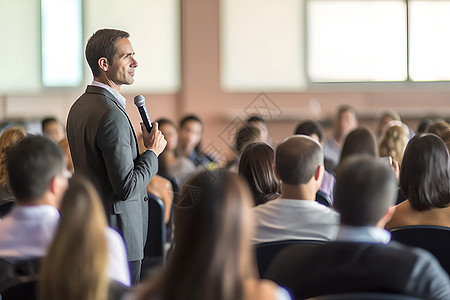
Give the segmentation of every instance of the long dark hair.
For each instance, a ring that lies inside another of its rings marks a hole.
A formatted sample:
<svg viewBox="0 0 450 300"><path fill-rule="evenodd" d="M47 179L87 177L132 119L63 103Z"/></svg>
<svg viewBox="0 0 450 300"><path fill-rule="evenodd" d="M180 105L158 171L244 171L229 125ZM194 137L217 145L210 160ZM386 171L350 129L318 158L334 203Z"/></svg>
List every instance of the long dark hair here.
<svg viewBox="0 0 450 300"><path fill-rule="evenodd" d="M267 144L262 142L258 142L247 145L242 154L239 165L239 174L243 176L248 182L254 198L255 206L261 204L262 204L279 197L281 189L281 183L277 178L274 171L274 150Z"/></svg>
<svg viewBox="0 0 450 300"><path fill-rule="evenodd" d="M148 284L143 286L137 299L180 299L187 300L191 299L202 300L214 299L223 300L235 300L243 299L244 293L243 283L247 279L256 276L252 267L251 248L249 242L251 231L246 215L249 211L251 206L250 193L246 184L238 175L222 170L203 171L192 176L183 186L181 197L174 209L175 237L175 247L169 259L165 269L157 279L153 278Z"/></svg>
<svg viewBox="0 0 450 300"><path fill-rule="evenodd" d="M418 211L423 211L435 208L444 208L449 206L450 198L449 153L444 143L440 138L433 134L418 134L411 139L407 146L404 154L400 172L400 186L403 193L408 199L412 208Z"/></svg>

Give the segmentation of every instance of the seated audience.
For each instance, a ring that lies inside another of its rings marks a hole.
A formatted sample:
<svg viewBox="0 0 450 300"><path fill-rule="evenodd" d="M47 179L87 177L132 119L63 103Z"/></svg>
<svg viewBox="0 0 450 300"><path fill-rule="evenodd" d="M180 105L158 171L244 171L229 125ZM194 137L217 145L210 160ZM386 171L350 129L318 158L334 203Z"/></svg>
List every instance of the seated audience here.
<svg viewBox="0 0 450 300"><path fill-rule="evenodd" d="M400 121L401 123L401 118L398 112L392 109L389 109L384 111L379 115L377 124L378 123L376 131L376 135L378 138L382 136L389 122L394 121Z"/></svg>
<svg viewBox="0 0 450 300"><path fill-rule="evenodd" d="M446 121L438 119L439 120L436 120L427 128L426 133L431 133L436 135L441 138L442 138L442 134L446 131L450 129L450 126Z"/></svg>
<svg viewBox="0 0 450 300"><path fill-rule="evenodd" d="M333 172L338 164L341 153L341 148L347 134L359 125L358 118L356 110L352 107L347 105L343 105L338 108L338 110L334 124L334 132L331 138L325 141L323 148L324 155L325 161L325 166L328 171Z"/></svg>
<svg viewBox="0 0 450 300"><path fill-rule="evenodd" d="M158 122L160 131L161 131L167 141L167 145L165 149L158 158L159 166L158 174L169 179L174 181L177 186L181 186L184 181L196 170L194 163L185 157L177 154L178 136L177 128L173 122L167 119L159 119Z"/></svg>
<svg viewBox="0 0 450 300"><path fill-rule="evenodd" d="M63 126L59 120L57 118L53 117L48 117L43 119L41 123L43 135L48 137L56 143L58 143L63 139L65 138L65 131Z"/></svg>
<svg viewBox="0 0 450 300"><path fill-rule="evenodd" d="M175 300L180 299L187 300L192 299L199 300L222 299L290 299L289 293L272 282L257 279L252 249L249 240L252 231L251 194L245 182L238 175L222 170L201 172L191 176L183 187L180 201L174 210L175 232L175 246L164 269L158 274L139 286L137 290L126 299L168 299Z"/></svg>
<svg viewBox="0 0 450 300"><path fill-rule="evenodd" d="M342 148L340 159L339 161L344 161L348 157L352 155L365 154L374 157L378 157L379 155L377 142L375 137L369 128L361 126L349 132L344 141Z"/></svg>
<svg viewBox="0 0 450 300"><path fill-rule="evenodd" d="M323 136L323 131L319 124L315 121L309 120L310 121L305 121L298 124L294 134L299 135L305 135L309 136L323 146L322 140ZM323 192L327 196L328 196L331 204L333 203L334 193L335 179L334 175L329 172L325 169L322 182L319 191Z"/></svg>
<svg viewBox="0 0 450 300"><path fill-rule="evenodd" d="M10 190L7 183L7 166L6 153L10 146L25 138L26 137L26 133L23 127L18 126L14 126L7 129L1 134L0 139L0 205L1 205L15 199Z"/></svg>
<svg viewBox="0 0 450 300"><path fill-rule="evenodd" d="M97 192L91 183L80 177L73 177L69 187L62 200L60 212L61 216L54 238L49 247L47 255L42 261L39 277L39 298L43 300L78 299L90 300L105 299L119 299L119 294L125 290L125 286L119 283L126 281L129 286L130 278L124 242L118 232L108 227L102 203ZM121 279L118 281L111 281L110 278Z"/></svg>
<svg viewBox="0 0 450 300"><path fill-rule="evenodd" d="M68 184L68 180L64 176L65 163L62 152L58 145L46 137L38 136L32 136L24 139L9 148L7 155L8 180L12 191L16 197L16 204L10 213L0 223L0 257L15 260L39 257L43 257L47 252L47 248L52 239L59 220L59 214L58 210L61 198Z"/></svg>
<svg viewBox="0 0 450 300"><path fill-rule="evenodd" d="M164 218L166 225L170 219L171 211L174 195L172 184L169 180L159 175L155 175L151 180L147 186L147 192L157 197L163 201L165 209L165 214Z"/></svg>
<svg viewBox="0 0 450 300"><path fill-rule="evenodd" d="M269 135L268 125L266 121L262 116L258 115L252 115L246 120L246 124L249 126L256 127L260 129L261 133L261 141L266 143L270 145L272 145L272 140L270 136Z"/></svg>
<svg viewBox="0 0 450 300"><path fill-rule="evenodd" d="M201 150L201 143L203 132L203 124L201 120L195 115L188 115L183 117L180 121L179 128L179 136L177 152L181 155L189 159L197 166L203 166L209 169L213 169L218 166L214 157L217 154L213 153L203 153Z"/></svg>
<svg viewBox="0 0 450 300"><path fill-rule="evenodd" d="M426 133L429 127L434 123L432 119L426 118L425 118L421 120L417 128L417 134L420 133Z"/></svg>
<svg viewBox="0 0 450 300"><path fill-rule="evenodd" d="M409 142L405 151L400 172L400 187L407 200L396 206L396 211L391 221L387 224L386 228L390 229L403 226L414 225L437 225L450 227L450 182L449 159L448 151L444 143L440 138L433 134L418 134Z"/></svg>
<svg viewBox="0 0 450 300"><path fill-rule="evenodd" d="M442 137L441 137L444 142L446 145L448 150L450 151L450 129L448 129L448 130L442 133Z"/></svg>
<svg viewBox="0 0 450 300"><path fill-rule="evenodd" d="M257 142L248 145L242 153L239 165L239 174L243 176L247 180L254 199L255 206L262 204L280 197L281 188L281 184L274 172L274 150L268 144L261 142Z"/></svg>
<svg viewBox="0 0 450 300"><path fill-rule="evenodd" d="M406 146L409 141L409 135L404 126L401 125L404 123L388 123L393 125L386 128L384 132L381 137L379 145L379 153L380 157L386 157L391 156L401 167L403 156Z"/></svg>
<svg viewBox="0 0 450 300"><path fill-rule="evenodd" d="M346 159L337 169L337 180L334 205L341 216L341 227L336 241L310 248L300 245L294 245L282 251L274 260L266 274L268 278L289 289L296 299L301 299L330 294L365 292L390 293L407 295L423 299L450 299L450 279L434 256L421 249L409 247L390 240L390 233L383 229L395 210L394 205L395 195L394 188L396 184L395 177L388 166L372 157L364 156L356 156Z"/></svg>
<svg viewBox="0 0 450 300"><path fill-rule="evenodd" d="M277 147L275 157L275 166L282 183L281 197L258 206L253 209L255 215L256 231L252 239L253 243L260 243L285 240L319 240L326 241L333 240L336 236L339 223L339 215L333 210L316 202L316 194L321 185L324 169L322 148L317 142L307 136L296 135L288 138Z"/></svg>
<svg viewBox="0 0 450 300"><path fill-rule="evenodd" d="M250 126L244 126L239 129L235 137L235 151L236 151L234 160L229 163L228 170L237 173L239 167L240 157L242 153L246 146L252 143L258 142L262 142L261 135L261 131L258 127Z"/></svg>

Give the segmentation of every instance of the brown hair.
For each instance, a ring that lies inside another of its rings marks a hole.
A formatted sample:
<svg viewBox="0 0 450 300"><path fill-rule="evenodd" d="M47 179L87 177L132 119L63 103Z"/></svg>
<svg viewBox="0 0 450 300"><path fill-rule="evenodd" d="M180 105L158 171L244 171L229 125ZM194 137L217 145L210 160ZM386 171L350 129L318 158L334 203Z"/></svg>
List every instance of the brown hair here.
<svg viewBox="0 0 450 300"><path fill-rule="evenodd" d="M26 137L26 133L24 128L20 126L14 126L7 129L1 134L0 139L0 185L5 186L7 179L7 162L6 157L7 149L12 145Z"/></svg>
<svg viewBox="0 0 450 300"><path fill-rule="evenodd" d="M263 204L280 196L281 184L277 178L274 171L274 150L268 144L261 142L257 142L247 146L242 153L239 165L239 174L243 176L248 182L254 198L255 205Z"/></svg>
<svg viewBox="0 0 450 300"><path fill-rule="evenodd" d="M60 211L61 217L54 239L49 248L47 255L42 261L39 279L39 298L43 300L76 300L80 299L89 300L107 300L109 279L107 274L108 262L108 254L106 237L105 233L107 224L100 198L93 185L83 178L75 176L71 181L70 185L63 198Z"/></svg>
<svg viewBox="0 0 450 300"><path fill-rule="evenodd" d="M374 157L378 157L378 147L376 142L376 138L369 128L362 126L356 129L355 129L348 134L345 139L342 149L340 158L340 162L349 156L357 154L364 154L369 155Z"/></svg>
<svg viewBox="0 0 450 300"><path fill-rule="evenodd" d="M243 284L246 279L256 276L252 265L251 248L249 242L251 231L247 214L250 214L251 199L250 192L244 181L238 175L222 170L215 171L203 171L190 177L183 187L180 200L174 207L175 237L175 246L166 266L160 277L149 281L138 292L137 299L180 299L187 300L191 299L202 300L212 299L225 300L243 299Z"/></svg>
<svg viewBox="0 0 450 300"><path fill-rule="evenodd" d="M401 165L404 151L409 140L409 133L405 130L403 126L399 125L395 125L390 127L385 131L379 146L379 153L381 157L386 156L390 156L394 159Z"/></svg>

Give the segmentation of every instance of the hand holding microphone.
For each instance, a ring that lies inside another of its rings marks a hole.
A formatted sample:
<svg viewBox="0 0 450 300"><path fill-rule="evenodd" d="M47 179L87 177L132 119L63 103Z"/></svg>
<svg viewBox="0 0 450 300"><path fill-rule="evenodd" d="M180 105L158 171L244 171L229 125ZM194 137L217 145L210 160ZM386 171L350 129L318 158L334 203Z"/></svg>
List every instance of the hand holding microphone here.
<svg viewBox="0 0 450 300"><path fill-rule="evenodd" d="M150 119L148 115L147 110L145 106L145 99L142 95L138 95L134 98L134 102L138 109L141 116L143 122L141 122L141 128L143 135L144 144L146 148L155 152L158 157L162 151L163 151L167 144L167 142L164 137L161 131L159 130L157 122L151 123Z"/></svg>

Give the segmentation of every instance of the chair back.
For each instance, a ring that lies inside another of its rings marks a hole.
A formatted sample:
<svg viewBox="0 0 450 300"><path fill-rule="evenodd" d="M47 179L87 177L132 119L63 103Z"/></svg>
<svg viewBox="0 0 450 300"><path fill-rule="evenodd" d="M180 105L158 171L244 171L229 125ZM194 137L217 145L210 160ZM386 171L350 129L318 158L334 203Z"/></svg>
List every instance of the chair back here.
<svg viewBox="0 0 450 300"><path fill-rule="evenodd" d="M283 241L278 241L262 243L256 245L256 257L259 274L261 278L264 278L265 273L276 256L279 253L288 246L296 244L301 244L309 246L315 246L320 245L326 243L325 241L311 240L281 240Z"/></svg>
<svg viewBox="0 0 450 300"><path fill-rule="evenodd" d="M407 295L396 294L376 293L369 292L364 293L356 293L334 294L326 295L314 297L306 299L307 300L358 300L362 299L367 300L425 300Z"/></svg>
<svg viewBox="0 0 450 300"><path fill-rule="evenodd" d="M0 299L5 300L37 300L37 276L29 276L25 278L22 278L20 283L18 283L10 287L1 293Z"/></svg>
<svg viewBox="0 0 450 300"><path fill-rule="evenodd" d="M30 279L36 279L38 274L41 258L32 258L19 260L15 260L0 258L0 293L2 296L4 292L13 286L22 283L30 281Z"/></svg>
<svg viewBox="0 0 450 300"><path fill-rule="evenodd" d="M316 199L315 201L328 207L330 207L332 206L331 202L331 198L328 195L323 192L319 190L316 194Z"/></svg>
<svg viewBox="0 0 450 300"><path fill-rule="evenodd" d="M416 225L412 226L407 226L391 229L392 239L396 241L407 245L424 249L432 253L439 261L442 266L450 276L450 228L442 226L422 225Z"/></svg>
<svg viewBox="0 0 450 300"><path fill-rule="evenodd" d="M11 210L14 205L15 201L16 200L10 200L0 205L0 219L7 215Z"/></svg>
<svg viewBox="0 0 450 300"><path fill-rule="evenodd" d="M151 194L148 194L149 200L149 217L147 241L144 250L143 269L149 269L164 263L166 254L165 248L166 244L166 226L164 218L165 216L165 209L163 201L157 197Z"/></svg>

